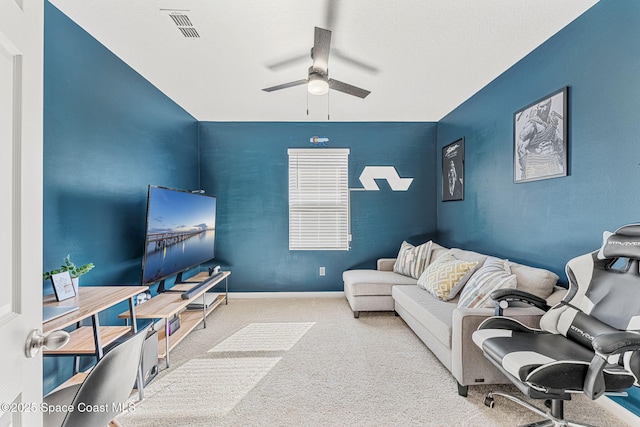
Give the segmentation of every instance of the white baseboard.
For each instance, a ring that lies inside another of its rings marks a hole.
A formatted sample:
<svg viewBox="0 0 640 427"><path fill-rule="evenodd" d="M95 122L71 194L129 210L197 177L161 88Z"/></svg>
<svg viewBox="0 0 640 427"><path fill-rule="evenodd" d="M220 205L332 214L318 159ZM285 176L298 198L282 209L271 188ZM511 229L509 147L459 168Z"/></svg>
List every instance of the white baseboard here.
<svg viewBox="0 0 640 427"><path fill-rule="evenodd" d="M345 295L343 291L327 291L325 292L229 292L229 299L258 298L345 298Z"/></svg>
<svg viewBox="0 0 640 427"><path fill-rule="evenodd" d="M627 423L631 426L640 424L640 418L636 415L622 406L615 402L606 396L600 398L595 400L595 404L596 403L615 416L623 421Z"/></svg>

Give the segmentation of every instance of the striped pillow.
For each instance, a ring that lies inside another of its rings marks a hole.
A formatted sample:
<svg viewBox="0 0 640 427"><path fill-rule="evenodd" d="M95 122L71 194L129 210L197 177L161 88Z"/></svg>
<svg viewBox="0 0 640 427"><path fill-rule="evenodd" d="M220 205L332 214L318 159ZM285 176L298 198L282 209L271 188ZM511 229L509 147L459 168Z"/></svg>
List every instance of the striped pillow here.
<svg viewBox="0 0 640 427"><path fill-rule="evenodd" d="M458 308L494 307L494 302L489 295L495 290L506 288L516 288L517 284L516 274L512 274L507 261L496 258L490 257L478 271L473 274L463 289L458 304Z"/></svg>
<svg viewBox="0 0 640 427"><path fill-rule="evenodd" d="M430 259L432 240L418 246L415 246L405 241L403 241L394 265L393 272L418 279L428 264Z"/></svg>

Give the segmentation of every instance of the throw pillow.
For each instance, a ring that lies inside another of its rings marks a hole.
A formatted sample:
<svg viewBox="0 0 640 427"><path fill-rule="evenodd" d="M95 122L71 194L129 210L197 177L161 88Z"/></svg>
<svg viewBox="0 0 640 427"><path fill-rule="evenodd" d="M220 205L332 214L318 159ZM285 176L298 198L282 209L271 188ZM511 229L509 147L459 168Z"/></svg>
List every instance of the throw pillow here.
<svg viewBox="0 0 640 427"><path fill-rule="evenodd" d="M472 275L465 287L463 289L458 304L459 309L460 308L492 307L494 303L490 296L494 290L506 288L516 288L517 282L515 274L512 274L508 264L508 261L490 257L478 271Z"/></svg>
<svg viewBox="0 0 640 427"><path fill-rule="evenodd" d="M447 301L455 297L465 284L473 272L478 263L458 260L448 252L440 257L427 267L418 280L418 286L427 291L440 300Z"/></svg>
<svg viewBox="0 0 640 427"><path fill-rule="evenodd" d="M432 242L430 241L418 246L415 246L405 241L403 241L394 265L393 272L418 279L430 261L431 247Z"/></svg>

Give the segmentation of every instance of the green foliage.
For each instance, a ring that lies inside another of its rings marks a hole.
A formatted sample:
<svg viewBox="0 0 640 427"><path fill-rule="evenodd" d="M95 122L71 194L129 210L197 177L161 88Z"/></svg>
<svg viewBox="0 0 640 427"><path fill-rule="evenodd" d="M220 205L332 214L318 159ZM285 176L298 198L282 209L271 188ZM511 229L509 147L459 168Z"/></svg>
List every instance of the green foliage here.
<svg viewBox="0 0 640 427"><path fill-rule="evenodd" d="M93 263L88 263L78 267L71 260L68 254L64 259L64 264L60 268L43 273L43 280L49 280L51 277L51 275L66 271L69 271L72 278L76 278L82 275L87 273L95 267Z"/></svg>

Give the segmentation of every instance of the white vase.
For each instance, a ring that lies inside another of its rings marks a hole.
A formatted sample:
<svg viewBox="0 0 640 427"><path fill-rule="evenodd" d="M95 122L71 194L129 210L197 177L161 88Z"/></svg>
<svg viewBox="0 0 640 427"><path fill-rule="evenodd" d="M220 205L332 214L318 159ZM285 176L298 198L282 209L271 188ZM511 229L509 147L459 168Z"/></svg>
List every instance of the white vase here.
<svg viewBox="0 0 640 427"><path fill-rule="evenodd" d="M75 294L78 295L79 281L79 277L74 277L76 278L72 278L72 282L74 287Z"/></svg>

